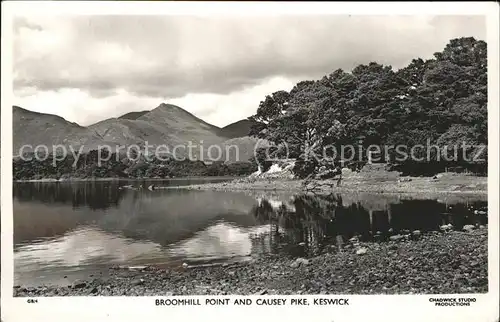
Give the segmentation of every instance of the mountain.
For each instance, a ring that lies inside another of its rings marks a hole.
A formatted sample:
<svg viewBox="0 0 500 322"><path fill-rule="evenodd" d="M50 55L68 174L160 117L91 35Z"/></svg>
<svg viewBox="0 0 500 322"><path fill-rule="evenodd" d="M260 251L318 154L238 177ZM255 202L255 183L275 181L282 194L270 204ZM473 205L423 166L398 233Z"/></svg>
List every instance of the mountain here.
<svg viewBox="0 0 500 322"><path fill-rule="evenodd" d="M256 144L259 144L259 147L263 147L267 146L267 142L262 142L257 139L252 137L246 136L247 137L242 137L230 139L223 143L223 151L227 151L228 159L231 160L235 160L246 161L253 157Z"/></svg>
<svg viewBox="0 0 500 322"><path fill-rule="evenodd" d="M135 120L141 116L149 112L150 111L138 111L134 112L130 112L119 117L117 118L122 119L126 119Z"/></svg>
<svg viewBox="0 0 500 322"><path fill-rule="evenodd" d="M220 150L225 161L227 149L230 149L231 161L236 161L234 149L241 146L243 151L240 155L239 161L245 161L253 150L249 147L255 140L244 136L248 133L249 121L244 120L232 124L221 129L202 120L190 113L177 106L163 103L151 111L131 112L116 118L107 119L86 127L70 122L59 116L34 112L15 106L13 108L14 150L16 155L22 145L28 144L32 146L43 145L49 146L61 144L67 147L71 146L76 150L83 145L83 151L95 150L100 145L108 145L112 150L116 150L119 146L137 145L143 147L146 143L153 148L149 150L152 154L158 146L165 145L171 154L174 150L176 156L207 160L218 157Z"/></svg>
<svg viewBox="0 0 500 322"><path fill-rule="evenodd" d="M230 138L237 138L247 136L249 134L251 127L256 123L247 119L244 119L228 125L220 129L219 134L222 136Z"/></svg>
<svg viewBox="0 0 500 322"><path fill-rule="evenodd" d="M160 104L158 107L134 119L114 118L102 121L87 128L94 132L105 141L112 142L116 145L120 145L129 146L133 144L146 144L156 147L163 145L167 146L170 152L175 151L176 156L180 154L183 157L189 157L189 144L193 145L192 152L192 157L199 157L201 154L204 158L208 158L208 150L210 146L222 144L227 138L219 135L220 128L207 123L188 112L177 106L169 104Z"/></svg>
<svg viewBox="0 0 500 322"><path fill-rule="evenodd" d="M84 144L88 149L97 148L98 144L104 143L101 138L90 130L75 123L68 122L63 118L55 115L33 112L17 106L13 106L13 151L14 155L18 155L21 148L24 146L24 152L32 151L38 145L44 145L48 146L57 145L72 146L76 149Z"/></svg>

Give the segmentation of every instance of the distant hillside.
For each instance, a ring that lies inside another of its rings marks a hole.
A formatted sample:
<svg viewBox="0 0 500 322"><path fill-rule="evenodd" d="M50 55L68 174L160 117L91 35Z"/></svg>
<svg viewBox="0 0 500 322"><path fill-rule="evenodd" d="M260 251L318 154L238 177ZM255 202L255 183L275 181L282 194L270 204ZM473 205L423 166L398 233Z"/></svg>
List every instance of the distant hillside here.
<svg viewBox="0 0 500 322"><path fill-rule="evenodd" d="M234 123L222 129L208 123L177 106L163 103L151 111L131 112L117 118L108 119L86 127L67 121L59 116L29 111L13 105L14 152L17 156L20 146L28 144L32 146L43 145L49 146L61 144L67 146L72 146L76 150L84 144L84 152L95 149L100 145L107 145L111 147L137 145L143 147L146 143L153 148L149 151L153 153L155 148L161 145L166 145L171 153L177 147L175 151L176 156L198 159L208 160L218 157L218 149L212 147L212 155L209 155L209 148L214 145L219 147L222 152L222 157L225 161L227 141L242 136L246 136L251 122L246 120ZM245 161L253 148L249 148L253 141L249 138L242 138L231 143L232 146L242 144L239 161ZM191 156L187 153L191 145ZM230 161L238 161L231 157Z"/></svg>
<svg viewBox="0 0 500 322"><path fill-rule="evenodd" d="M255 123L255 122L245 119L244 119L228 125L220 129L219 134L222 136L232 139L232 138L236 138L248 136L249 133L251 128Z"/></svg>
<svg viewBox="0 0 500 322"><path fill-rule="evenodd" d="M84 144L87 148L97 148L98 144L104 143L101 138L90 130L75 123L68 122L63 118L55 115L32 112L17 106L13 106L13 151L14 155L18 155L22 146L31 145L33 149L38 145L44 145L48 146L57 145L73 146L76 149ZM29 152L31 148L27 147L22 151Z"/></svg>
<svg viewBox="0 0 500 322"><path fill-rule="evenodd" d="M145 114L149 112L150 111L137 111L135 112L131 112L123 115L117 118L120 119L124 119L135 120Z"/></svg>
<svg viewBox="0 0 500 322"><path fill-rule="evenodd" d="M260 147L268 146L267 141L266 143L260 142L255 138L246 136L246 137L233 138L228 140L223 143L224 151L228 152L230 160L239 160L244 161L248 160L254 156L254 150L258 141ZM236 153L236 146L238 149L238 156Z"/></svg>

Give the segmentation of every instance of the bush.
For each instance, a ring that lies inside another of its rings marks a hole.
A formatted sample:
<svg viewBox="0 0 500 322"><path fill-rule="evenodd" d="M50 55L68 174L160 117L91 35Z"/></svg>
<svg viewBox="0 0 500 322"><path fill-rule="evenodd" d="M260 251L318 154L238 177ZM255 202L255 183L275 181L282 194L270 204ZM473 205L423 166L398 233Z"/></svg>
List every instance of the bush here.
<svg viewBox="0 0 500 322"><path fill-rule="evenodd" d="M297 159L294 166L292 170L295 176L299 178L305 178L315 173L315 171L318 165L318 163L315 159L309 160Z"/></svg>
<svg viewBox="0 0 500 322"><path fill-rule="evenodd" d="M257 149L255 157L253 159L257 167L259 164L261 167L262 172L266 172L272 165L272 161L268 159L273 156L278 150L277 147L271 147L267 148L261 148Z"/></svg>

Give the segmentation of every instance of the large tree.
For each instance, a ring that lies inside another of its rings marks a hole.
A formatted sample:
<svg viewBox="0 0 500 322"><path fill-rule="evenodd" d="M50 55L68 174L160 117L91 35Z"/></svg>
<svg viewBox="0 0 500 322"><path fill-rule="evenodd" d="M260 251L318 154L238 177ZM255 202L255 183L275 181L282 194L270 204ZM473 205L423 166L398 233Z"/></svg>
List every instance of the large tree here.
<svg viewBox="0 0 500 322"><path fill-rule="evenodd" d="M451 40L442 51L434 54L434 58L426 60L419 58L413 59L407 66L396 71L390 66L386 66L373 62L355 67L351 73L338 69L316 81L309 80L300 82L289 92L279 91L265 97L252 119L257 122L251 134L278 144L285 142L290 147L292 157L303 158L309 154L321 155L326 147L357 143L361 138L365 147L370 144L385 145L405 145L409 149L415 145L428 143L448 146L460 143L479 145L487 145L487 47L485 42L469 37ZM434 153L426 162L431 163L438 160Z"/></svg>

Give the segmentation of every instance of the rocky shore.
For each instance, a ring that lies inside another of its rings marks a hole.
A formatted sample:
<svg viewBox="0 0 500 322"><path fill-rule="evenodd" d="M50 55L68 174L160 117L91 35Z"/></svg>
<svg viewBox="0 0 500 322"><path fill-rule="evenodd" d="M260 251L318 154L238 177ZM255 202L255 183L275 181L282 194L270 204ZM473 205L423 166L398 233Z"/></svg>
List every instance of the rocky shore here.
<svg viewBox="0 0 500 322"><path fill-rule="evenodd" d="M53 286L31 287L24 285L14 287L14 296L34 297L39 296L116 296L123 295L136 296L159 295L238 295L293 294L423 294L446 293L483 293L488 291L488 276L487 227L482 226L478 228L468 227L463 231L454 231L444 226L443 231L423 233L415 231L405 235L397 235L381 242L361 242L354 237L340 249L332 245L322 254L312 258L287 258L282 256L272 255L255 258L247 262L227 265L204 267L184 267L173 270L160 269L156 267L147 267L139 269L111 268L106 278L91 278L73 283L71 286Z"/></svg>

